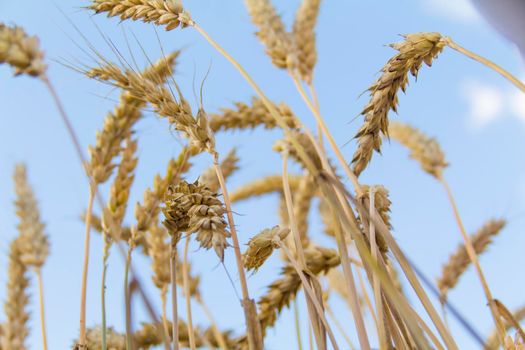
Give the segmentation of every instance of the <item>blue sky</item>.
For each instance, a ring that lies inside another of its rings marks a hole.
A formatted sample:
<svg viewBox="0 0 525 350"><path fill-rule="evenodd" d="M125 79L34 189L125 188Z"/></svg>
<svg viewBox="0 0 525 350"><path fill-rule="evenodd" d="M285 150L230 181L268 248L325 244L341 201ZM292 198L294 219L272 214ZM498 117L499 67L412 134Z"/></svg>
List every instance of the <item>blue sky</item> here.
<svg viewBox="0 0 525 350"><path fill-rule="evenodd" d="M390 118L408 122L438 138L452 166L445 172L455 194L467 229L472 232L492 217L504 217L510 222L481 261L494 294L512 309L524 303L522 290L525 286L519 267L524 264L523 249L525 238L521 228L525 220L525 163L521 151L525 145L525 100L501 76L447 48L431 67L423 67L417 82L412 80L406 96L401 96L399 113ZM26 162L51 239L52 254L44 269L50 349L65 349L77 334L83 230L79 217L87 203L87 185L71 144L48 93L39 82L26 77L12 78L7 66L0 67L0 103L2 107L0 135L0 268L6 270L9 242L16 234L11 175L16 162ZM396 2L382 1L324 1L318 27L319 60L315 76L322 112L349 160L356 146L352 138L363 119L356 117L368 99L359 95L377 78L377 72L394 51L384 45L399 40L398 34L422 31L438 31L455 39L458 43L493 60L522 77L524 65L516 49L484 23L466 1L404 0ZM153 26L105 19L81 9L88 2L59 0L24 3L0 0L0 21L23 26L30 33L39 35L50 66L49 74L63 100L84 148L93 143L106 113L112 109L119 92L84 77L60 64L66 61L93 64L82 50L88 47L72 24L106 57L115 58L97 31L97 26L130 58L123 33L127 34L135 59L146 64L147 60L133 37L133 32L152 60L162 55ZM394 233L400 245L427 275L433 278L461 239L442 188L407 157L407 151L388 141L361 178L364 183L385 185L391 192ZM194 18L245 67L273 100L286 101L307 124L312 125L312 119L286 73L274 69L253 34L254 30L241 1L200 1L185 1ZM175 75L188 98L193 101L193 80L198 85L210 66L211 70L204 91L204 107L211 113L238 101L249 101L253 93L237 72L190 29L157 33L165 51L185 48ZM148 112L137 128L140 159L130 204L140 200L144 189L151 186L154 173L163 172L166 161L181 149L180 139L169 131L167 123ZM281 133L258 130L218 135L218 144L222 153L237 146L243 169L229 180L232 189L257 177L280 172L279 158L270 148ZM194 248L191 259L204 280L202 291L220 324L240 331L244 320L232 286L213 253ZM475 274L469 270L449 297L481 333L488 334L492 327L488 309ZM241 242L246 243L251 235L278 222L275 195L239 204L235 208ZM109 266L108 286L109 324L123 330L122 273L123 263L113 251ZM88 325L100 323L99 297L102 241L94 234L90 267ZM291 313L285 312L275 328L268 332L267 349L295 348ZM280 263L276 258L249 279L252 294L257 298L278 274ZM451 328L462 350L478 348L452 319ZM278 8L287 23L291 23L299 0L280 2ZM153 297L158 292L149 284L148 261L136 253L136 264ZM32 317L29 343L33 349L41 348L38 318ZM334 245L319 233L323 230L318 219L312 216L312 235L317 242ZM197 160L188 180L193 180L211 161L204 155ZM350 314L335 301L340 319L350 326ZM6 274L0 272L0 301L5 299ZM37 317L36 290L32 283L31 314ZM228 255L225 267L235 277L234 258ZM202 312L195 306L196 324L207 324ZM135 305L140 319L146 319L140 304ZM132 204L125 222L133 223Z"/></svg>

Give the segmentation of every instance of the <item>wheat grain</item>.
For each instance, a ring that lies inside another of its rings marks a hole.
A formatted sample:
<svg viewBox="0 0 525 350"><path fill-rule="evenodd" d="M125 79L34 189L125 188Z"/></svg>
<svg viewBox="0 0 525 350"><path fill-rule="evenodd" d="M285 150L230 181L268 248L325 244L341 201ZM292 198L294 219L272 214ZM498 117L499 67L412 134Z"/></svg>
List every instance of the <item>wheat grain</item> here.
<svg viewBox="0 0 525 350"><path fill-rule="evenodd" d="M445 159L445 156L437 140L429 137L417 129L406 124L397 122L391 124L389 127L389 135L394 139L406 147L410 150L410 157L416 160L424 171L437 178L441 178L442 173L444 169L448 164Z"/></svg>
<svg viewBox="0 0 525 350"><path fill-rule="evenodd" d="M0 22L0 64L5 63L13 67L16 75L25 74L36 77L44 77L47 67L44 62L44 53L40 50L38 38L34 36L28 36L25 32L23 28L15 26L8 26Z"/></svg>
<svg viewBox="0 0 525 350"><path fill-rule="evenodd" d="M296 53L295 57L297 61L297 69L301 78L309 84L312 84L313 70L317 60L316 41L316 36L314 31L316 24L320 6L321 0L303 0L297 12L292 32L294 39Z"/></svg>
<svg viewBox="0 0 525 350"><path fill-rule="evenodd" d="M216 253L223 262L224 256L224 250L228 245L226 238L231 236L226 228L227 224L223 217L226 210L216 194L197 181L191 185L182 180L179 185L170 187L165 199L165 207L163 210L165 217L164 223L169 232L182 232L197 233L197 240L203 248L208 249L213 247Z"/></svg>
<svg viewBox="0 0 525 350"><path fill-rule="evenodd" d="M437 280L437 285L440 291L442 301L445 301L449 290L455 287L463 273L464 273L471 261L463 244L462 243L450 257L447 263L443 266L441 275ZM490 220L473 235L470 237L476 254L480 254L484 252L492 241L492 238L498 234L502 230L506 223L505 220Z"/></svg>
<svg viewBox="0 0 525 350"><path fill-rule="evenodd" d="M248 270L258 270L272 253L274 249L279 248L279 242L285 239L290 232L290 228L282 228L278 226L275 226L270 229L265 229L251 238L248 243L248 249L244 252L243 257L244 266Z"/></svg>
<svg viewBox="0 0 525 350"><path fill-rule="evenodd" d="M445 46L445 42L439 33L415 33L404 36L404 41L390 45L399 52L390 59L382 69L380 78L374 82L368 90L371 96L370 100L361 113L366 119L356 135L358 142L358 148L354 154L352 162L354 166L354 171L357 176L364 170L370 161L374 150L380 153L381 143L381 134L389 135L389 128L388 111L397 111L398 99L397 94L399 90L405 91L408 84L408 77L409 73L416 77L423 63L430 65Z"/></svg>
<svg viewBox="0 0 525 350"><path fill-rule="evenodd" d="M180 154L178 158L170 160L168 163L165 176L163 177L157 174L154 179L153 188L151 189L146 189L143 196L143 204L137 203L135 207L135 217L137 222L136 227L136 231L141 232L145 232L150 228L152 223L156 221L160 212L160 205L164 200L164 198L169 186L176 185L180 180L181 176L189 170L192 165L188 162L188 158L192 151L185 148Z"/></svg>

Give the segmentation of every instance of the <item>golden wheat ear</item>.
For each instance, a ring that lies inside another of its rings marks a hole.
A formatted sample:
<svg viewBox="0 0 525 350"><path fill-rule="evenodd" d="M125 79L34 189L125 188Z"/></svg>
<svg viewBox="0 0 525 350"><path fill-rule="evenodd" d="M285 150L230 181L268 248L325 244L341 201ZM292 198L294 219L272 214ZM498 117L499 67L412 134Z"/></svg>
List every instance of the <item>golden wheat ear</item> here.
<svg viewBox="0 0 525 350"><path fill-rule="evenodd" d="M2 346L6 349L19 349L23 350L28 349L26 346L26 340L29 334L28 322L30 317L27 309L29 302L29 290L28 292L29 280L27 274L28 267L22 262L21 258L20 243L18 239L14 239L10 245L7 276L7 293L4 308L6 319L3 326Z"/></svg>
<svg viewBox="0 0 525 350"><path fill-rule="evenodd" d="M292 39L289 33L286 32L285 26L281 18L269 0L245 0L245 4L251 17L252 21L258 30L256 35L265 46L267 55L271 58L272 62L276 67L286 69L289 62L289 55L292 51Z"/></svg>
<svg viewBox="0 0 525 350"><path fill-rule="evenodd" d="M47 67L44 61L44 55L39 46L39 40L34 36L30 36L25 32L23 28L15 26L8 26L0 22L0 64L5 63L13 67L15 75L20 75L25 74L36 77L44 77Z"/></svg>
<svg viewBox="0 0 525 350"><path fill-rule="evenodd" d="M455 287L459 281L460 277L464 274L471 262L464 245L462 243L449 258L446 264L443 266L441 275L437 280L437 285L441 294L442 301L446 300L448 295L449 291ZM485 251L492 242L492 239L499 234L506 224L505 220L500 219L498 220L491 220L486 223L477 231L471 236L471 241L477 255L479 255Z"/></svg>
<svg viewBox="0 0 525 350"><path fill-rule="evenodd" d="M394 122L389 125L389 136L410 150L410 157L417 161L424 171L438 179L441 178L444 169L449 165L445 158L445 155L436 139L428 136L419 130L409 125L398 122Z"/></svg>
<svg viewBox="0 0 525 350"><path fill-rule="evenodd" d="M361 113L364 117L364 123L356 135L358 143L358 148L354 154L352 162L354 166L354 171L357 176L366 168L372 157L374 150L380 153L381 145L381 134L388 136L389 119L388 114L390 110L396 111L398 103L397 95L399 90L405 91L407 87L409 74L416 77L423 63L430 65L446 45L442 36L438 33L415 33L404 36L404 41L390 45L399 52L388 61L381 71L381 75L368 90L370 94L370 100Z"/></svg>
<svg viewBox="0 0 525 350"><path fill-rule="evenodd" d="M279 241L284 240L291 230L287 228L282 228L278 226L275 226L270 229L265 229L251 238L248 243L248 248L243 255L243 259L244 265L247 270L258 270L270 256L275 248L279 248Z"/></svg>

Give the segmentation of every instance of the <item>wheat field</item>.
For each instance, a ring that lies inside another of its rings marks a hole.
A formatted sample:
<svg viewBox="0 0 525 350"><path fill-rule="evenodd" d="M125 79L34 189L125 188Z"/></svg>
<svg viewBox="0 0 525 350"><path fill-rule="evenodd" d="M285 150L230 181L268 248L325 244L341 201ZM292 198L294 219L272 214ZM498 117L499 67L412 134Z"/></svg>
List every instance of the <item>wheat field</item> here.
<svg viewBox="0 0 525 350"><path fill-rule="evenodd" d="M0 193L1 271L0 350L69 348L82 350L187 349L525 349L522 270L523 173L519 121L503 119L469 123L460 88L462 81L485 79L515 103L523 100L525 85L517 76L519 62L498 51L512 52L493 34L480 22L475 22L484 32L443 25L412 1L408 9L312 0L291 1L247 0L227 4L173 0L95 0L76 3L40 4L22 9L19 4L0 4L0 76L5 125L0 132ZM481 93L474 102L489 98ZM513 105L498 110L506 114Z"/></svg>

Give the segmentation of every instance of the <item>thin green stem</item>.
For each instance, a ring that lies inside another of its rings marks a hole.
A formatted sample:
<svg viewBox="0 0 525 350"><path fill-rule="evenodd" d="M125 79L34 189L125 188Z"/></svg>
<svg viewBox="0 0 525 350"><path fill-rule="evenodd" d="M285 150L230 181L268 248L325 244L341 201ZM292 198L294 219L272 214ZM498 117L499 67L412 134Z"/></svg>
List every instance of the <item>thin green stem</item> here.
<svg viewBox="0 0 525 350"><path fill-rule="evenodd" d="M293 303L294 311L294 317L296 333L297 340L298 350L303 350L302 341L301 331L300 326L300 321L299 310L298 306L297 299L294 299Z"/></svg>
<svg viewBox="0 0 525 350"><path fill-rule="evenodd" d="M177 272L176 268L177 258L177 246L178 238L176 237L177 233L173 233L171 241L170 268L171 289L172 315L172 326L173 348L175 350L179 350L179 343L178 320L178 312L177 289Z"/></svg>
<svg viewBox="0 0 525 350"><path fill-rule="evenodd" d="M188 262L189 254L189 246L191 235L187 235L185 244L183 262L183 284L186 303L187 320L189 341L190 343L190 347L192 350L196 350L195 333L194 333L192 313L191 302L190 288L189 281L189 266Z"/></svg>
<svg viewBox="0 0 525 350"><path fill-rule="evenodd" d="M78 344L80 349L83 349L87 347L86 324L86 311L87 289L87 282L89 262L90 248L90 234L92 214L94 198L95 188L93 184L91 184L90 189L85 224L84 256L83 264L82 279L81 293L80 312L80 329L79 340Z"/></svg>
<svg viewBox="0 0 525 350"><path fill-rule="evenodd" d="M105 291L106 287L105 284L107 268L107 259L108 258L104 257L103 262L102 278L101 289L101 297L102 319L102 350L107 350L107 333L106 314Z"/></svg>
<svg viewBox="0 0 525 350"><path fill-rule="evenodd" d="M126 350L133 350L133 336L131 328L132 327L131 320L130 309L131 311L131 305L129 285L129 273L132 256L132 245L130 241L128 249L125 267L124 280L124 288L126 312L125 316L126 322Z"/></svg>

